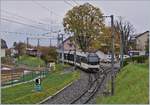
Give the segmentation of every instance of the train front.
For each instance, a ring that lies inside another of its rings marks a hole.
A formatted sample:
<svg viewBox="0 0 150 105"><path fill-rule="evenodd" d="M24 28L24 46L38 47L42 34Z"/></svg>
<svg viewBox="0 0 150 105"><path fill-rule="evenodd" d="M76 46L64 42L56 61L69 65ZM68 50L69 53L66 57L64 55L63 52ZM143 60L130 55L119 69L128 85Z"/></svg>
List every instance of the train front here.
<svg viewBox="0 0 150 105"><path fill-rule="evenodd" d="M99 69L99 58L97 54L95 53L89 53L87 57L88 65L88 70L91 72L97 72Z"/></svg>

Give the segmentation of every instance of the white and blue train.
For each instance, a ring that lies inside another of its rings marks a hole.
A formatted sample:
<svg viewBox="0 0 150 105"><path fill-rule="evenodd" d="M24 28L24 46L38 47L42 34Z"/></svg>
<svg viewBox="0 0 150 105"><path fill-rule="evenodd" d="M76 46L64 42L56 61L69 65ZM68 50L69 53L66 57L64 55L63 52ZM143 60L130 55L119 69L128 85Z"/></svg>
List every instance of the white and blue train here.
<svg viewBox="0 0 150 105"><path fill-rule="evenodd" d="M64 51L64 56L63 54L64 58L64 62L67 63L74 65L75 65L80 68L86 71L91 72L97 72L99 69L100 59L96 53L81 52L77 51L75 55L75 51ZM59 52L60 59L62 62L62 54L63 53Z"/></svg>

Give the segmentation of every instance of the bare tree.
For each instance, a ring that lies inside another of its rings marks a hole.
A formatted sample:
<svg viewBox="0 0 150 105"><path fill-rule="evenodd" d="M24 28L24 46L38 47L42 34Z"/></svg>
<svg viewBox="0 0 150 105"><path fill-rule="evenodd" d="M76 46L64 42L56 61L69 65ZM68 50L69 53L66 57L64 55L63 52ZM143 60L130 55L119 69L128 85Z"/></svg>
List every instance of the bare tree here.
<svg viewBox="0 0 150 105"><path fill-rule="evenodd" d="M118 17L120 18L117 20L116 19L115 25L115 29L120 35L120 40L123 46L122 45L123 51L126 55L129 49L129 43L130 45L129 38L132 34L133 36L133 34L135 30L135 29L132 24L128 21L124 21L122 17Z"/></svg>
<svg viewBox="0 0 150 105"><path fill-rule="evenodd" d="M119 17L118 21L117 19L115 23L115 27L116 33L117 31L120 35L120 56L121 54L120 59L120 67L123 67L123 55L128 53L128 52L130 45L129 37L132 35L133 35L134 31L134 27L133 26L130 22L126 21L123 20L122 17Z"/></svg>

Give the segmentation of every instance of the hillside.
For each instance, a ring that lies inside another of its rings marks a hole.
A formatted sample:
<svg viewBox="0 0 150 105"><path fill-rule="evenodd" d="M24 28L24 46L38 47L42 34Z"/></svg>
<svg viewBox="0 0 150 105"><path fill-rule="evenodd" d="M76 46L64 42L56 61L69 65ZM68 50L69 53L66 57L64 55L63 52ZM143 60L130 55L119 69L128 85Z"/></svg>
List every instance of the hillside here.
<svg viewBox="0 0 150 105"><path fill-rule="evenodd" d="M115 96L97 97L97 104L147 104L149 99L149 75L148 64L130 64L126 66L122 69L122 70L118 75L115 81Z"/></svg>

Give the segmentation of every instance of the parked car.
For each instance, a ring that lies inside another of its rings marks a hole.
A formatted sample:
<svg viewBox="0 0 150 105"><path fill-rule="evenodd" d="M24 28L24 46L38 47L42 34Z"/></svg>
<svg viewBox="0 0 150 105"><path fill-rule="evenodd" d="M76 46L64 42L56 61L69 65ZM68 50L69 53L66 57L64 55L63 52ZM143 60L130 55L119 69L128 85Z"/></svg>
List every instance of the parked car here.
<svg viewBox="0 0 150 105"><path fill-rule="evenodd" d="M123 59L129 58L131 56L127 55L123 55ZM122 55L119 55L119 61L121 56Z"/></svg>

